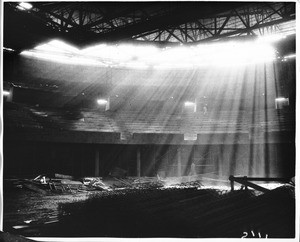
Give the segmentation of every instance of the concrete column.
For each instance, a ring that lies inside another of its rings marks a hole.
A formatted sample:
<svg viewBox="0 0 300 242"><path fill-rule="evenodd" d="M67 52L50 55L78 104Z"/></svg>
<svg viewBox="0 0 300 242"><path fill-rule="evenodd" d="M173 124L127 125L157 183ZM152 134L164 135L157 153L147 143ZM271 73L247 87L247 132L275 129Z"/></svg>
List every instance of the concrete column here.
<svg viewBox="0 0 300 242"><path fill-rule="evenodd" d="M99 177L100 175L100 161L99 152L99 148L97 147L95 151L95 174L94 172L95 177Z"/></svg>
<svg viewBox="0 0 300 242"><path fill-rule="evenodd" d="M137 152L137 177L140 177L141 175L141 154L140 147L138 147Z"/></svg>
<svg viewBox="0 0 300 242"><path fill-rule="evenodd" d="M182 172L181 169L182 165L181 160L181 148L179 148L181 147L177 148L177 176L180 177L181 177Z"/></svg>

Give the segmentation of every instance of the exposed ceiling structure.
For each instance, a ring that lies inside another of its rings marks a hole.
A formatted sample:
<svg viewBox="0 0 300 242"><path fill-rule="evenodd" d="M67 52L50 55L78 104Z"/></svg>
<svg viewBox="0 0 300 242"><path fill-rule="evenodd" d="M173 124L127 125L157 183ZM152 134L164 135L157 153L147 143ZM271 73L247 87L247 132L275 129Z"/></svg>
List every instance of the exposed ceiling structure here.
<svg viewBox="0 0 300 242"><path fill-rule="evenodd" d="M185 71L162 71L156 76L151 72L156 69L146 61L148 74L141 78L139 71L133 72L125 66L114 68L101 68L97 65L87 66L62 65L55 60L51 65L46 62L33 60L29 63L16 57L20 52L46 44L54 39L58 39L73 45L82 51L101 43L112 45L125 41L141 45L149 43L164 47L177 45L192 46L185 50L185 65L188 61L199 64L199 56L204 59L203 54L199 54L193 62L194 49L203 42L212 42L222 40L251 38L262 35L277 34L288 35L284 40L274 43L276 50L282 58L276 61L287 61L282 57L295 54L295 39L296 27L294 2L205 2L201 1L189 2L52 2L30 2L31 8L21 8L19 2L4 2L4 47L16 50L15 52L6 52L4 64L4 85L8 91L12 82L16 90L20 89L25 100L34 101L40 104L44 103L62 106L66 104L82 106L84 100L87 106L95 102L96 97L112 94L111 90L115 85L120 88L112 92L115 96L125 92L124 86L129 87L135 87L148 82L155 86L162 85L150 83L147 77L153 75L153 79L166 86L180 76L184 82L177 83L180 93L181 86L185 85ZM127 64L131 61L140 63L144 61L136 53L142 56L142 52L130 50L126 58L133 56L131 60L122 61ZM174 62L183 67L182 56L171 57L172 66L177 67ZM93 49L92 60L112 62L112 59L95 56ZM233 52L225 54L225 59L219 59L223 63L229 63L228 57L234 57ZM208 57L212 57L211 51L217 55L220 51L214 46L212 51L205 46L205 50L209 50ZM190 89L195 90L191 84L184 96L191 96ZM153 59L156 66L163 58L159 56ZM63 100L50 96L58 93L61 94ZM33 98L31 90L42 93ZM175 93L167 93L166 98L173 97ZM205 75L199 69L196 75ZM117 52L118 59L114 62L119 61L121 53ZM168 50L181 48L157 48ZM74 57L72 53L67 53L67 57ZM112 50L108 48L108 54L113 54ZM100 48L99 52L103 55L104 50ZM48 98L44 91L50 93ZM154 87L152 92L157 94ZM251 54L258 55L250 50ZM89 73L89 78L84 77ZM120 82L124 79L122 86ZM242 51L237 54L242 55ZM193 81L197 81L196 76Z"/></svg>
<svg viewBox="0 0 300 242"><path fill-rule="evenodd" d="M295 2L202 2L197 2L32 2L32 9L21 9L18 2L4 2L4 47L10 48L20 51L31 48L50 39L57 38L62 39L82 48L101 42L126 41L134 41L142 43L175 44L190 44L227 38L231 37L252 36L278 33L286 35L295 34Z"/></svg>

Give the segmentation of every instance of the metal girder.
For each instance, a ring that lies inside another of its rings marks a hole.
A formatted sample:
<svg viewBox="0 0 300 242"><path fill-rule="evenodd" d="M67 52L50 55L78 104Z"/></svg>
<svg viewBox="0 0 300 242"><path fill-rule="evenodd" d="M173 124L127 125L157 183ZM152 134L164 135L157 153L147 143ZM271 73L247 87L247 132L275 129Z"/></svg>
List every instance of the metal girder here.
<svg viewBox="0 0 300 242"><path fill-rule="evenodd" d="M167 41L169 41L170 37L172 36L180 42L182 42L182 40L175 35L174 34L174 29L170 31L167 30L168 33L169 31L169 35L166 40Z"/></svg>
<svg viewBox="0 0 300 242"><path fill-rule="evenodd" d="M144 42L169 43L192 43L249 34L254 35L260 35L267 31L272 27L272 31L283 31L287 32L286 25L280 25L295 19L295 3L291 2L245 3L228 3L206 2L202 3L192 2L185 3L181 2L166 3L162 4L156 3L149 3L145 5L141 3L122 3L120 6L116 4L110 3L103 4L99 2L95 4L91 2L87 3L77 2L70 3L48 2L49 3L35 2L32 10L25 12L17 10L17 3L6 3L22 15L28 14L32 17L36 17L38 22L53 30L53 36L60 36L64 39L68 40L82 47L102 41L136 40ZM31 29L30 25L28 25L29 32L36 36L35 29ZM295 29L295 21L291 21L291 30ZM19 25L22 26L21 20ZM9 36L9 32L5 34Z"/></svg>
<svg viewBox="0 0 300 242"><path fill-rule="evenodd" d="M242 29L227 33L222 34L218 36L214 36L206 39L201 40L203 41L206 41L215 39L219 39L223 38L237 35L241 35L248 32L249 30L253 30L261 28L264 28L285 22L289 20L293 20L295 18L290 18L288 19L281 19L275 20L271 22L263 23L265 24L260 24L247 28Z"/></svg>
<svg viewBox="0 0 300 242"><path fill-rule="evenodd" d="M222 31L223 31L225 26L228 22L231 16L227 16L221 27L219 29L217 33L218 36Z"/></svg>
<svg viewBox="0 0 300 242"><path fill-rule="evenodd" d="M42 4L40 4L31 11L39 16L43 15L47 15L49 18L49 24L55 24L58 22L65 23L60 26L65 26L59 30L68 32L75 28L76 29L80 28L85 31L91 31L97 33L104 33L109 31L113 31L119 27L123 27L130 24L139 22L147 20L152 17L143 9L138 4L137 6L131 5L127 7L117 8L101 8L101 4L97 9L97 14L95 11L88 8L83 8L83 4L76 5L70 9L57 9L53 10L46 7ZM158 11L160 15L162 11L168 13L169 11L165 10L161 6L162 10ZM88 19L90 21L84 21L84 19ZM107 28L107 26L111 26L111 28ZM77 17L72 16L73 14Z"/></svg>
<svg viewBox="0 0 300 242"><path fill-rule="evenodd" d="M87 28L87 29L95 26L100 25L104 23L110 22L110 21L119 19L120 17L125 16L129 14L134 10L130 8L129 8L119 12L116 12L112 14L111 13L98 20L84 26Z"/></svg>
<svg viewBox="0 0 300 242"><path fill-rule="evenodd" d="M34 7L29 13L45 19L47 25L54 26L62 33L75 32L81 34L81 40L86 39L86 42L100 40L112 40L131 39L143 34L164 29L167 30L176 26L187 23L196 19L200 15L209 16L213 14L222 12L241 5L241 3L232 3L226 4L208 3L202 4L196 3L175 3L151 3L145 4L141 3L121 4L111 6L99 3L92 5L92 3L78 3L74 5L65 3L61 9L60 4L50 3L32 3ZM187 31L183 31L182 38L176 35L172 36L178 41L183 38L187 41L193 41L194 39ZM87 38L82 37L86 33L88 33ZM97 8L97 13L93 10ZM17 3L15 3L14 6L17 7ZM91 33L95 35L92 37Z"/></svg>
<svg viewBox="0 0 300 242"><path fill-rule="evenodd" d="M248 34L251 32L254 36L254 34L253 32L250 28L250 26L249 21L246 22L241 15L240 16L237 10L234 10L239 18L241 22L242 22L246 29ZM249 15L246 15L247 18Z"/></svg>
<svg viewBox="0 0 300 242"><path fill-rule="evenodd" d="M209 29L213 30L216 28L210 28L210 29L204 26L200 21L195 22L199 25L199 31L201 29L205 30L211 34L213 36L214 35L213 32L209 31L211 30Z"/></svg>
<svg viewBox="0 0 300 242"><path fill-rule="evenodd" d="M254 7L249 6L246 8L235 9L225 14L221 14L214 18L200 18L193 23L199 27L192 27L186 28L185 26L181 25L174 29L173 34L177 38L161 39L159 41L178 41L182 43L187 43L205 41L225 38L233 36L249 34L254 35L263 35L266 31L269 32L270 26L275 27L271 30L274 32L282 32L280 24L290 21L295 19L295 3L289 2L291 3L265 3L258 7L254 6ZM157 41L157 39L152 37L143 35L144 39L146 37L148 41ZM291 28L295 30L295 21L291 21ZM160 36L163 36L162 33L168 30L160 30ZM138 35L134 38L139 39Z"/></svg>

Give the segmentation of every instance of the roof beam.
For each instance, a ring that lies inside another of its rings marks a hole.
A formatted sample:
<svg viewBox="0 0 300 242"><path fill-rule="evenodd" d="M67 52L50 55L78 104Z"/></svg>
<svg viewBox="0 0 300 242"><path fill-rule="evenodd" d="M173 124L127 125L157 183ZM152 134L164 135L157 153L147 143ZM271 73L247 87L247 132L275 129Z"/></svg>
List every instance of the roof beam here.
<svg viewBox="0 0 300 242"><path fill-rule="evenodd" d="M290 16L290 17L282 19L280 19L265 23L261 24L256 24L252 26L247 29L247 28L234 31L222 34L218 36L213 36L202 40L196 41L199 42L203 42L211 40L218 39L235 35L240 34L242 34L248 32L250 29L251 31L260 28L262 28L278 24L288 21L296 19L295 18L294 16Z"/></svg>

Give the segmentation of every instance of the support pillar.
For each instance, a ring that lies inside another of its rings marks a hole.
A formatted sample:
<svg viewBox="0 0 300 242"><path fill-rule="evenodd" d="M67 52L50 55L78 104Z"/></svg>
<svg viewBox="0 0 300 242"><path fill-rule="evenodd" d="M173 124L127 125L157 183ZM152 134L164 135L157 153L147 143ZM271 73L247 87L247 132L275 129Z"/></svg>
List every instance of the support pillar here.
<svg viewBox="0 0 300 242"><path fill-rule="evenodd" d="M100 161L99 152L99 148L97 147L95 151L95 174L94 172L95 177L99 177L100 175Z"/></svg>
<svg viewBox="0 0 300 242"><path fill-rule="evenodd" d="M141 175L141 154L140 147L138 147L137 152L137 177L140 177Z"/></svg>
<svg viewBox="0 0 300 242"><path fill-rule="evenodd" d="M181 157L181 148L178 148L177 151L177 176L180 177L181 177L182 172L181 170L182 166Z"/></svg>

